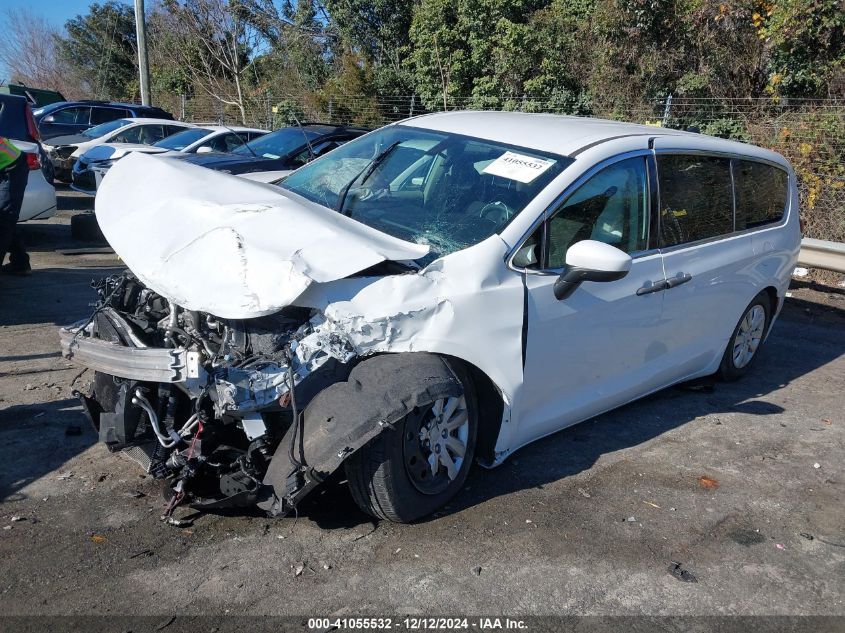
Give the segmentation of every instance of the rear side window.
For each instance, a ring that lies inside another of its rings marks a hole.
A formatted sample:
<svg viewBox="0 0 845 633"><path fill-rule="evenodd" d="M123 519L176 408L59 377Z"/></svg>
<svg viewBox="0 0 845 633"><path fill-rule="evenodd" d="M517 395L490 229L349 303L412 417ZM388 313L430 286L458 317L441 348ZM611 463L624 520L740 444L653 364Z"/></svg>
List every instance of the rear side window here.
<svg viewBox="0 0 845 633"><path fill-rule="evenodd" d="M751 161L735 160L736 224L737 230L757 227L778 222L783 218L787 202L788 188L788 174L783 170L767 164Z"/></svg>
<svg viewBox="0 0 845 633"><path fill-rule="evenodd" d="M724 235L733 232L733 202L730 160L725 158L691 155L659 155L657 159L660 194L660 245L666 247Z"/></svg>
<svg viewBox="0 0 845 633"><path fill-rule="evenodd" d="M119 119L125 117L127 113L126 110L117 108L97 107L92 108L91 117L91 123L95 125Z"/></svg>

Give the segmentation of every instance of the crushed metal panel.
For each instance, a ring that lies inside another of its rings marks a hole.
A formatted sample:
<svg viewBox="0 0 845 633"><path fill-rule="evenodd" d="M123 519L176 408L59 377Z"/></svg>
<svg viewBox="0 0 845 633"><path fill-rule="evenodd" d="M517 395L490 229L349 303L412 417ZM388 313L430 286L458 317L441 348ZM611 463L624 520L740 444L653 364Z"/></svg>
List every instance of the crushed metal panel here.
<svg viewBox="0 0 845 633"><path fill-rule="evenodd" d="M348 276L386 260L413 260L428 254L429 247L403 241L291 194L283 195L281 189L166 158L133 152L113 166L97 193L96 213L101 229L114 250L144 284L185 309L207 312L225 318L249 318L270 314L293 302L312 282L328 282Z"/></svg>
<svg viewBox="0 0 845 633"><path fill-rule="evenodd" d="M510 409L518 398L523 377L522 364L522 340L524 291L521 274L503 265L508 246L495 234L481 243L438 260L419 273L372 278L355 278L313 285L297 300L297 304L318 309L323 316L313 321L313 332L299 341L296 353L303 362L317 350L344 352L348 347L359 357L382 352L430 352L458 357L477 367L487 375L501 392L504 403L505 420L509 419ZM507 447L513 428L503 423L497 446Z"/></svg>

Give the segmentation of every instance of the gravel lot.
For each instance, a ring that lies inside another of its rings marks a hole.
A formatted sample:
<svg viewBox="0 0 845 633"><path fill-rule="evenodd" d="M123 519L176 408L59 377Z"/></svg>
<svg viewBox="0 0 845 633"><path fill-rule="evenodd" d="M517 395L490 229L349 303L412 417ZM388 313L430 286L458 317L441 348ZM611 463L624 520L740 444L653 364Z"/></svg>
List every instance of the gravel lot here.
<svg viewBox="0 0 845 633"><path fill-rule="evenodd" d="M661 615L786 614L845 615L845 471L845 290L798 282L752 374L738 383L716 384L713 392L673 388L528 446L496 470L474 469L464 490L442 514L416 525L375 524L355 507L342 481L331 482L301 506L299 517L271 520L257 515L201 516L182 510L194 523L184 530L162 524L159 483L141 474L135 463L96 444L69 387L79 371L59 356L56 326L88 316L91 279L120 267L119 259L105 254L61 254L57 249L81 247L69 237L69 214L89 201L64 195L60 218L27 226L35 273L29 278L0 278L0 614L221 614L567 614ZM675 560L699 582L682 582L668 572ZM73 425L82 425L82 435L65 434Z"/></svg>

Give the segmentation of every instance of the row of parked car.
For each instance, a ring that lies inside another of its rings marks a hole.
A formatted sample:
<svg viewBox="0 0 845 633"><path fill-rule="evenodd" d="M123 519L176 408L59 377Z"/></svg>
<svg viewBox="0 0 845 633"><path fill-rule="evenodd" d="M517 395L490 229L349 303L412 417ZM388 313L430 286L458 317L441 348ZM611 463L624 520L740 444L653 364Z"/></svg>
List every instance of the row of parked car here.
<svg viewBox="0 0 845 633"><path fill-rule="evenodd" d="M20 220L50 218L57 210L54 180L70 183L74 190L91 195L95 194L104 176L116 161L133 152L152 153L264 182L275 182L302 165L367 132L366 128L311 124L271 131L257 128L176 121L171 114L159 108L112 102L90 101L60 102L32 110L24 97L0 94L0 135L8 137L27 154L31 172Z"/></svg>

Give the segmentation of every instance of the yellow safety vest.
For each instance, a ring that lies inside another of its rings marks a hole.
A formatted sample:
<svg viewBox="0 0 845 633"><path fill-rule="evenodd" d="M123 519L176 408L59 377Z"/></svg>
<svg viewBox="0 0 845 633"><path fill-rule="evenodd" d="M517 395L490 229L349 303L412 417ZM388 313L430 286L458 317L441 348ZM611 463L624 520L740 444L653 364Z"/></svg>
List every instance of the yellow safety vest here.
<svg viewBox="0 0 845 633"><path fill-rule="evenodd" d="M21 150L11 143L7 138L0 136L0 169L4 169L14 163L21 154Z"/></svg>

